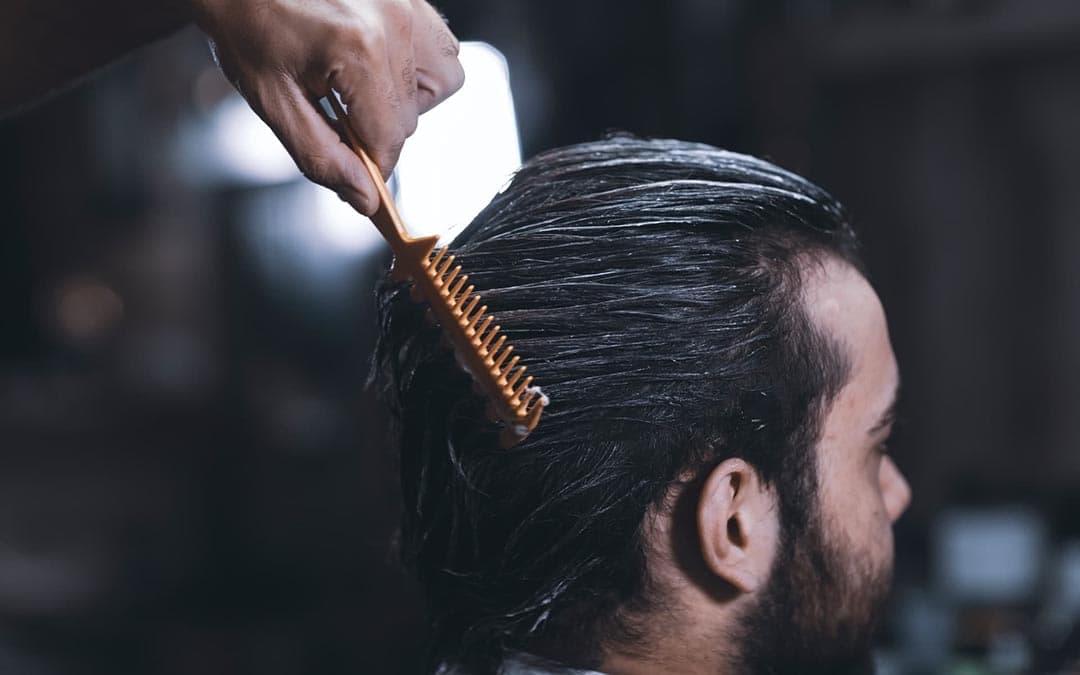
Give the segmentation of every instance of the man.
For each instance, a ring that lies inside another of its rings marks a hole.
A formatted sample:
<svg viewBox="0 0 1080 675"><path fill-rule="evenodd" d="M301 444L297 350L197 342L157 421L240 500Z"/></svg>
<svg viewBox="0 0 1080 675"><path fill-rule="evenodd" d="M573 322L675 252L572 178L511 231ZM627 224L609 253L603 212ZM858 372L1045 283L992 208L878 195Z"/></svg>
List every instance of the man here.
<svg viewBox="0 0 1080 675"><path fill-rule="evenodd" d="M532 160L454 242L454 252L551 402L534 434L511 450L501 450L467 379L403 288L386 287L382 295L378 374L399 424L404 512L401 550L426 595L431 623L431 669L451 673L602 671L608 673L837 673L869 671L873 624L889 587L893 554L891 526L909 504L909 487L885 450L900 380L882 308L863 273L856 240L840 206L820 188L767 162L698 144L617 138L550 151Z"/></svg>
<svg viewBox="0 0 1080 675"><path fill-rule="evenodd" d="M314 101L337 90L350 112L349 123L386 177L391 173L406 138L416 129L417 117L438 104L462 86L464 75L458 57L458 44L443 19L426 0L216 0L105 0L93 3L64 0L6 0L0 4L0 116L128 52L194 21L211 37L215 55L227 77L277 135L306 177L331 189L362 213L371 215L379 205L374 184L359 160L320 115Z"/></svg>

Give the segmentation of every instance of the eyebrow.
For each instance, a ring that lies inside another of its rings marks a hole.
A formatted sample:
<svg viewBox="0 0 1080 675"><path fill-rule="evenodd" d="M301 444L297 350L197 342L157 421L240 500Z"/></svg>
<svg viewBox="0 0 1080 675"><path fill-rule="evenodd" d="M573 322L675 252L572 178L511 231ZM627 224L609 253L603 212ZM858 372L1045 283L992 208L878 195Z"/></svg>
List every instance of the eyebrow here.
<svg viewBox="0 0 1080 675"><path fill-rule="evenodd" d="M873 426L868 430L868 435L874 436L885 430L895 422L897 408L900 392L900 385L898 383L893 393L890 403Z"/></svg>

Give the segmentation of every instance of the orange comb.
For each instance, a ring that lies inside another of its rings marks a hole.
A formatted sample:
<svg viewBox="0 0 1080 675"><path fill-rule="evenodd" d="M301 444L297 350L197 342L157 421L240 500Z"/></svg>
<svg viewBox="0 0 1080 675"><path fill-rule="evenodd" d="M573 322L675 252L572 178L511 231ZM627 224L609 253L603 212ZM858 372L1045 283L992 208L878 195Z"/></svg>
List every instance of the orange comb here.
<svg viewBox="0 0 1080 675"><path fill-rule="evenodd" d="M437 236L413 238L408 235L377 165L370 159L346 121L346 115L335 94L326 97L336 118L339 132L363 162L377 189L380 205L371 219L390 246L395 257L391 272L391 279L401 282L411 279L413 283L409 293L414 301L426 301L453 348L459 363L472 377L478 390L488 398L488 415L493 421L500 420L507 424L500 435L500 446L508 449L523 440L538 424L548 399L533 382L533 376L524 376L526 369L498 325L492 326L493 316L486 315L487 305L480 305L481 297L468 282L468 275L462 273L461 265L454 265L455 255L449 255L446 247L436 249Z"/></svg>

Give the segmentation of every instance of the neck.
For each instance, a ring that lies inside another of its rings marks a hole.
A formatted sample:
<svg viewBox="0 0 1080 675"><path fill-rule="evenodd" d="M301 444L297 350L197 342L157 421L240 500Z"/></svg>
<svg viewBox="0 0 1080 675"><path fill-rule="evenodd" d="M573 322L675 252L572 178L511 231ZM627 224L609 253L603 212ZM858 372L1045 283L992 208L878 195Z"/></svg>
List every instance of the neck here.
<svg viewBox="0 0 1080 675"><path fill-rule="evenodd" d="M734 672L730 657L723 649L718 649L716 643L705 645L693 644L688 641L677 645L663 646L646 654L633 654L615 651L606 652L601 666L600 671L609 675L649 675L660 672L670 675L723 675Z"/></svg>
<svg viewBox="0 0 1080 675"><path fill-rule="evenodd" d="M612 675L649 675L660 672L672 675L723 675L737 671L738 653L735 647L733 623L738 609L732 606L718 607L712 598L701 597L697 603L692 596L707 594L691 584L682 589L683 606L677 611L652 616L642 621L649 629L647 638L633 645L605 645L600 671Z"/></svg>

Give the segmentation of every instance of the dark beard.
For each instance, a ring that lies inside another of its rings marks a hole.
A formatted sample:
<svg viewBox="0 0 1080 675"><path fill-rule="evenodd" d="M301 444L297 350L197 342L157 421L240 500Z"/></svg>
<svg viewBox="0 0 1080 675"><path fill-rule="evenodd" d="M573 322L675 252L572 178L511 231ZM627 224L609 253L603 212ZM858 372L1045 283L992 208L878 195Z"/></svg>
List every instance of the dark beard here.
<svg viewBox="0 0 1080 675"><path fill-rule="evenodd" d="M876 570L870 559L857 556L854 547L827 535L820 518L814 515L798 534L785 530L769 582L760 600L743 618L741 639L734 642L744 647L734 671L753 675L823 674L836 675L873 673L872 641L879 615L891 582L891 564Z"/></svg>

